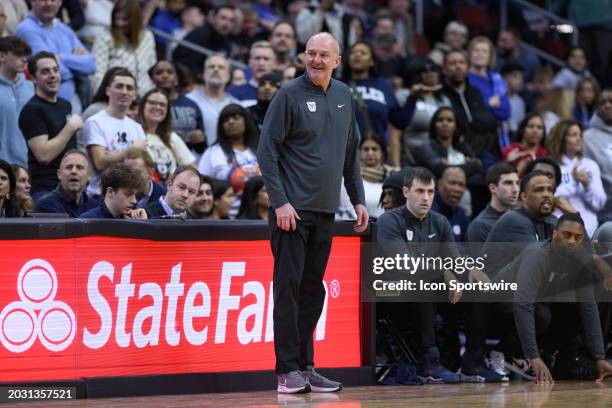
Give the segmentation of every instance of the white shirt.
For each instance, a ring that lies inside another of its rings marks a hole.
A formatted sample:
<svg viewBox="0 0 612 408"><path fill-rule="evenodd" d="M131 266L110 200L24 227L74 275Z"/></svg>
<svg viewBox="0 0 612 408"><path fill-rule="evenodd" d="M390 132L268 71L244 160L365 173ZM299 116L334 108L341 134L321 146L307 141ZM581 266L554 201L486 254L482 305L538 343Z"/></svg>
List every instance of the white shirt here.
<svg viewBox="0 0 612 408"><path fill-rule="evenodd" d="M365 199L365 205L369 216L373 218L377 218L384 213L384 209L379 204L381 198L383 182L372 182L367 180L363 180ZM340 220L355 220L357 217L343 182L341 188L339 207L336 212L335 219Z"/></svg>
<svg viewBox="0 0 612 408"><path fill-rule="evenodd" d="M261 174L255 153L250 149L242 150L233 149L234 157L233 161L229 163L227 157L219 144L215 144L206 150L199 163L198 171L215 179L227 180L232 186L236 194L234 197L230 211L230 218L235 218L239 210L241 199L241 193L247 180L250 178Z"/></svg>
<svg viewBox="0 0 612 408"><path fill-rule="evenodd" d="M147 134L147 150L151 156L154 162L155 168L159 175L161 180L164 185L174 172L178 166L187 165L195 162L195 158L179 135L172 132L170 140L170 147L164 144L161 138L156 134Z"/></svg>
<svg viewBox="0 0 612 408"><path fill-rule="evenodd" d="M201 88L188 93L186 96L197 104L201 111L203 119L208 146L212 146L217 141L217 130L219 114L224 107L232 103L239 103L239 101L229 94L225 93L223 99L219 100L212 99L207 96L203 88Z"/></svg>
<svg viewBox="0 0 612 408"><path fill-rule="evenodd" d="M254 151L247 149L243 151L237 149L233 149L235 157L234 161L229 163L226 155L219 144L215 144L206 150L199 163L198 169L202 174L207 175L213 178L226 180L230 182L235 190L241 190L243 186L241 186L236 178L238 176L237 171L244 173L248 178L260 174L257 158Z"/></svg>
<svg viewBox="0 0 612 408"><path fill-rule="evenodd" d="M94 38L102 33L111 26L111 16L113 5L113 0L88 0L86 6L83 10L85 20L85 24L78 32L79 37L87 37Z"/></svg>
<svg viewBox="0 0 612 408"><path fill-rule="evenodd" d="M175 213L173 209L165 202L164 196L160 196L158 200L159 203L162 207L166 213L168 215L172 215Z"/></svg>
<svg viewBox="0 0 612 408"><path fill-rule="evenodd" d="M597 163L587 157L571 159L563 154L561 165L561 183L555 192L555 197L565 197L575 210L579 212L585 223L585 228L590 238L598 226L597 212L605 205L607 197L602 184L600 169ZM586 172L589 178L589 186L586 190L583 185L575 180L572 175L572 171L575 166ZM559 216L563 213L557 209L553 215Z"/></svg>
<svg viewBox="0 0 612 408"><path fill-rule="evenodd" d="M108 114L106 110L102 110L85 121L83 131L85 146L96 145L101 146L105 148L106 152L114 152L124 150L137 141L146 139L144 131L140 124L126 116L121 119L116 118ZM94 170L87 191L88 195L97 195L101 194L100 185L100 174Z"/></svg>

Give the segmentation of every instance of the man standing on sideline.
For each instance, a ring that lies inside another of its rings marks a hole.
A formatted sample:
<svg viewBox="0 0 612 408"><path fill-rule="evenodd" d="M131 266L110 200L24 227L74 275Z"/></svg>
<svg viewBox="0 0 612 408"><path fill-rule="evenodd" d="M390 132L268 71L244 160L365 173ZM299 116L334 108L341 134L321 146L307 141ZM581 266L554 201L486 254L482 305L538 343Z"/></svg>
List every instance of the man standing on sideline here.
<svg viewBox="0 0 612 408"><path fill-rule="evenodd" d="M31 98L34 94L34 85L26 79L23 73L27 65L27 59L31 53L31 49L21 38L14 36L0 38L0 159L27 167L27 156L28 148L19 128L18 121L19 115L23 107Z"/></svg>
<svg viewBox="0 0 612 408"><path fill-rule="evenodd" d="M58 90L60 86L60 68L55 55L45 51L41 51L32 57L28 63L28 70L35 86L35 94L24 106L19 117L19 126L29 148L28 157L28 166L32 179L32 197L36 203L45 194L53 190L58 184L57 173L63 155L69 150L76 148L76 141L74 137L77 131L83 127L82 119L77 115L71 116L72 108L70 102L58 96Z"/></svg>
<svg viewBox="0 0 612 408"><path fill-rule="evenodd" d="M314 371L313 333L324 304L325 290L322 282L331 247L335 212L339 204L342 177L357 216L356 232L364 232L368 222L358 156L359 133L355 125L355 115L350 88L331 77L333 70L340 64L339 45L336 39L328 33L319 33L310 38L306 47L306 73L282 87L272 101L265 118L258 151L258 159L273 210L270 214L271 244L274 260L274 331L278 393L328 392L340 391L342 383L327 379Z"/></svg>

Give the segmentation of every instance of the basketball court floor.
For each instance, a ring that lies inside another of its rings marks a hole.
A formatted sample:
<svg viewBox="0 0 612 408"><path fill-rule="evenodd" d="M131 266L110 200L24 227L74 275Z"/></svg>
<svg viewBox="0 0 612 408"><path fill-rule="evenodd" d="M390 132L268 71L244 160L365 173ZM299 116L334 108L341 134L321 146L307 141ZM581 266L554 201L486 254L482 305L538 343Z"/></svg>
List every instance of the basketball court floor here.
<svg viewBox="0 0 612 408"><path fill-rule="evenodd" d="M243 393L204 394L96 399L87 399L68 402L56 402L8 404L1 404L0 407L22 407L27 408L50 407L69 407L156 408L245 407L256 407L263 408L274 407L345 408L420 407L538 407L581 408L612 407L612 378L600 385L593 382L560 382L548 386L529 383L437 385L415 386L384 386L348 387L339 393L331 394L280 395L273 391L263 391Z"/></svg>

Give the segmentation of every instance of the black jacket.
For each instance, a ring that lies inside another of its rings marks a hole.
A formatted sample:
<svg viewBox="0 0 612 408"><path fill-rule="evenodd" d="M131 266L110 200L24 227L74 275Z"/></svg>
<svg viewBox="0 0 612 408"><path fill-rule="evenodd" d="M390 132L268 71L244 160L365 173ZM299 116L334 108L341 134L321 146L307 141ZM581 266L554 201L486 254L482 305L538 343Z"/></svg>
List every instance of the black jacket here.
<svg viewBox="0 0 612 408"><path fill-rule="evenodd" d="M514 260L527 245L536 242L541 242L552 238L553 233L556 221L556 217L550 216L543 220L537 220L531 217L525 208L519 208L507 212L501 216L493 226L483 247L483 253L487 253L489 258L485 270L489 275L494 276L498 273L498 271Z"/></svg>
<svg viewBox="0 0 612 408"><path fill-rule="evenodd" d="M586 339L595 358L605 358L604 347L598 311L594 300L593 287L593 277L591 266L588 262L591 258L585 253L583 248L579 248L577 254L569 255L555 251L551 241L535 243L526 248L514 261L501 271L495 281L517 282L517 289L514 293L513 306L514 318L525 358L534 358L539 357L539 353L536 338L535 301L561 301L578 303L581 320Z"/></svg>
<svg viewBox="0 0 612 408"><path fill-rule="evenodd" d="M222 36L208 26L204 26L194 30L183 39L216 52L221 52L229 55L231 47L231 43L227 36ZM206 55L200 53L180 45L173 51L173 62L180 63L189 68L193 74L199 75L203 70L203 67L206 60Z"/></svg>
<svg viewBox="0 0 612 408"><path fill-rule="evenodd" d="M376 240L383 249L391 252L387 256L395 256L394 252L406 252L413 257L418 257L422 255L430 257L446 257L457 258L461 256L454 239L450 224L446 217L434 211L430 211L423 220L417 219L408 209L405 204L401 206L386 212L377 219L377 233ZM442 278L442 271L432 271L438 278ZM463 280L467 274L463 276L458 276L459 280Z"/></svg>
<svg viewBox="0 0 612 408"><path fill-rule="evenodd" d="M149 219L153 218L157 218L163 216L168 215L164 208L163 208L159 202L159 200L152 202L145 207L145 212L146 212Z"/></svg>
<svg viewBox="0 0 612 408"><path fill-rule="evenodd" d="M277 208L289 202L294 208L314 212L335 213L339 205L342 177L352 204L365 204L363 183L360 176L359 149L359 131L356 124L351 89L342 82L332 79L326 92L311 82L306 73L281 87L271 102L265 117L257 153L258 160L272 207Z"/></svg>
<svg viewBox="0 0 612 408"><path fill-rule="evenodd" d="M447 83L444 84L443 90L443 94L447 96L451 102L452 107L456 115L458 129L477 156L486 151L492 152L496 156L500 155L498 142L497 138L499 123L493 114L487 107L480 92L469 84L466 79L465 90L462 95Z"/></svg>
<svg viewBox="0 0 612 408"><path fill-rule="evenodd" d="M418 164L428 168L439 178L449 165L441 161L448 158L448 150L436 139L429 139L429 141L419 148L416 155ZM479 161L469 160L475 158L474 151L465 143L454 141L453 146L454 149L464 154L467 160L465 164L458 166L462 168L466 174L467 178L482 171L481 165Z"/></svg>

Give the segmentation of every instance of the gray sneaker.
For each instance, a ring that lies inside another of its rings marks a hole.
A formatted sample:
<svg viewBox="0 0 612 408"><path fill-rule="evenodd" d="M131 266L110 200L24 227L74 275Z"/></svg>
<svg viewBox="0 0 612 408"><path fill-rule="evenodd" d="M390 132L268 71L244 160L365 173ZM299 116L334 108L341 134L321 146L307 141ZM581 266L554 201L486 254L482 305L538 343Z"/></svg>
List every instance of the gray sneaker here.
<svg viewBox="0 0 612 408"><path fill-rule="evenodd" d="M308 393L311 389L308 383L298 370L295 370L288 373L278 375L277 378L278 383L277 390L278 393L289 394L293 394Z"/></svg>
<svg viewBox="0 0 612 408"><path fill-rule="evenodd" d="M312 392L324 393L325 392L336 392L342 390L342 383L328 379L318 373L311 367L307 367L307 369L301 372L302 376L310 386Z"/></svg>

